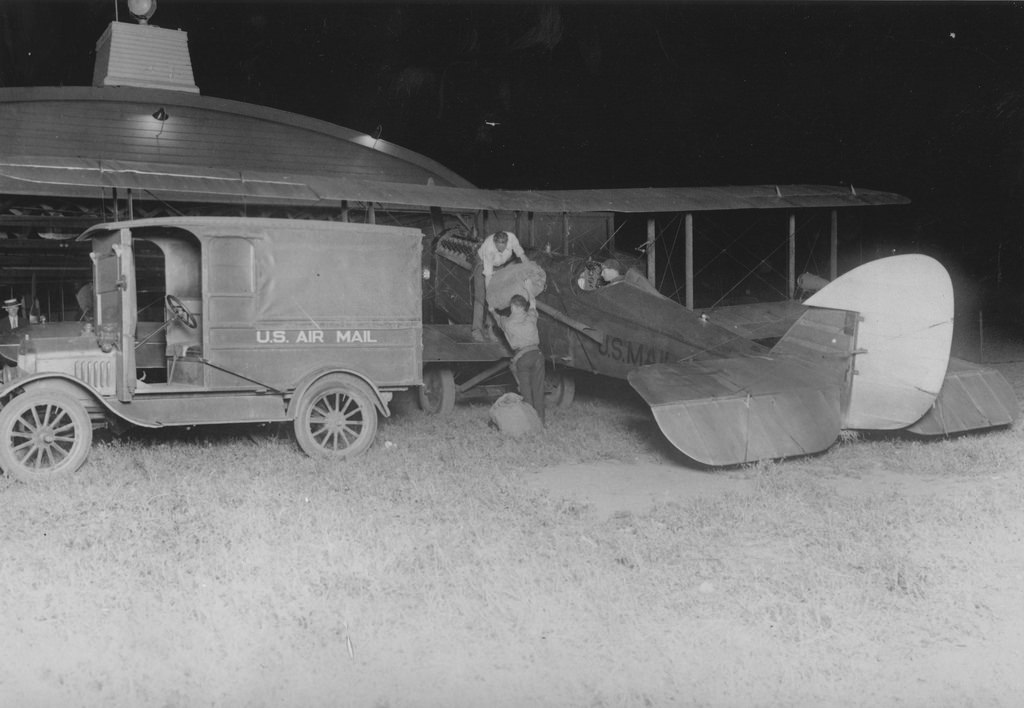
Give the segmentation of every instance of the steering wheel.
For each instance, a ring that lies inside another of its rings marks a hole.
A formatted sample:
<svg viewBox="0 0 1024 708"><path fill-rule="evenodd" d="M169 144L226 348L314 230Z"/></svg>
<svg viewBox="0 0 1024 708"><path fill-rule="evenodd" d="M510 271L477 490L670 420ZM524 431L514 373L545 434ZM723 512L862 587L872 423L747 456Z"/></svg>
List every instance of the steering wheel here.
<svg viewBox="0 0 1024 708"><path fill-rule="evenodd" d="M165 302L168 309L174 318L190 329L197 329L198 322L195 316L183 303L179 298L171 294L165 294Z"/></svg>

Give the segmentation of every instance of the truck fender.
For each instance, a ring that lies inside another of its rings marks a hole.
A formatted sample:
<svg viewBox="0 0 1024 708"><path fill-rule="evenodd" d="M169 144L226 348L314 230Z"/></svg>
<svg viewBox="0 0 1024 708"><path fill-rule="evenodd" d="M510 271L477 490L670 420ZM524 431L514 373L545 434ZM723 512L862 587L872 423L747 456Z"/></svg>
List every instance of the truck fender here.
<svg viewBox="0 0 1024 708"><path fill-rule="evenodd" d="M339 374L349 375L366 384L373 394L375 406L380 414L385 417L390 417L390 411L388 405L390 394L386 397L370 379L358 372L350 369L338 368L320 369L305 376L296 386L288 403L287 413L288 417L293 419L297 413L298 402L302 399L308 389L316 382L328 376Z"/></svg>
<svg viewBox="0 0 1024 708"><path fill-rule="evenodd" d="M95 389L82 381L71 376L59 373L41 373L18 379L0 388L0 404L5 404L22 391L51 391L68 395L82 402L94 423L105 414L110 414L134 426L153 428L162 427L158 424L137 420L112 407L106 399Z"/></svg>

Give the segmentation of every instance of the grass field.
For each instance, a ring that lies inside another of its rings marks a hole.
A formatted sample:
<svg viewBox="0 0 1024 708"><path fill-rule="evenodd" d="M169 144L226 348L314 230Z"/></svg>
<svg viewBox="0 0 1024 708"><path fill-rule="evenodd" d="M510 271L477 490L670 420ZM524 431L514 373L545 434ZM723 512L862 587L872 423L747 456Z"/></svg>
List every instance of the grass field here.
<svg viewBox="0 0 1024 708"><path fill-rule="evenodd" d="M1024 430L1014 429L938 442L881 439L846 442L815 458L728 471L749 480L749 491L658 505L651 512L598 518L579 500L550 497L525 482L553 462L683 463L664 443L646 408L615 386L584 390L576 407L552 411L546 436L526 444L506 440L487 425L487 406L467 404L443 421L408 412L384 423L371 453L344 465L329 465L304 458L287 436L231 430L145 433L98 441L84 470L75 478L38 486L0 480L4 511L0 525L0 622L0 706L620 706L1019 705L1024 689ZM898 491L845 486L873 470L907 481Z"/></svg>

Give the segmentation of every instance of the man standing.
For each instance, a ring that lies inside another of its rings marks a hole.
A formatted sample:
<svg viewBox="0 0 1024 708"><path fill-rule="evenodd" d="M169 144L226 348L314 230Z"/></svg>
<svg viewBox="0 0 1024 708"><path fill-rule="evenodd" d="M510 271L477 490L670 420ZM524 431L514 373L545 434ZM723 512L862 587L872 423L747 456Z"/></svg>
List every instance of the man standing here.
<svg viewBox="0 0 1024 708"><path fill-rule="evenodd" d="M20 319L18 314L19 306L19 301L15 298L11 298L4 301L3 306L6 311L7 316L0 319L0 334L4 334L12 332L20 326Z"/></svg>
<svg viewBox="0 0 1024 708"><path fill-rule="evenodd" d="M525 402L535 409L543 425L545 417L544 384L545 368L544 359L539 349L539 335L537 325L538 313L531 280L527 279L525 283L528 300L519 294L513 295L510 304L511 314L507 317L502 317L490 306L490 311L501 327L510 346L515 352L511 362L512 371L517 381L519 391Z"/></svg>
<svg viewBox="0 0 1024 708"><path fill-rule="evenodd" d="M503 266L515 255L524 263L530 262L515 234L510 232L499 231L486 238L478 250L472 274L473 292L473 312L472 335L474 340L483 342L484 315L485 311L486 289L495 268Z"/></svg>

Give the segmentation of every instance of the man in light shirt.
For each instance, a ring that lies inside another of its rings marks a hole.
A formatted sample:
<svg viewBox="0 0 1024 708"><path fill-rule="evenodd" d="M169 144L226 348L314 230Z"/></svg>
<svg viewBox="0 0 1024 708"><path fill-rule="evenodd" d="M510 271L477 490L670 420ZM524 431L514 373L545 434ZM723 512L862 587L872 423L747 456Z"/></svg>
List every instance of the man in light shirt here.
<svg viewBox="0 0 1024 708"><path fill-rule="evenodd" d="M515 254L523 263L530 262L514 233L503 231L499 231L486 238L477 251L477 255L472 273L473 289L473 312L472 335L475 341L484 341L484 324L486 289L495 268L505 265Z"/></svg>

